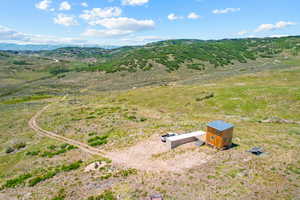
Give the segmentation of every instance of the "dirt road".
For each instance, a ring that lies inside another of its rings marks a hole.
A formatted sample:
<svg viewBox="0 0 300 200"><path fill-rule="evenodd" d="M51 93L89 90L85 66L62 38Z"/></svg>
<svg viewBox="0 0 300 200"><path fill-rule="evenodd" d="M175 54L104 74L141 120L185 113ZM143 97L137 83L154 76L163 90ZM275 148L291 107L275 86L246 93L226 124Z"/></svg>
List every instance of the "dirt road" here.
<svg viewBox="0 0 300 200"><path fill-rule="evenodd" d="M53 104L48 104L50 105L45 106L42 110L38 111L30 120L28 123L31 128L41 135L54 139L59 141L64 142L77 147L83 151L90 154L94 155L105 156L105 152L101 151L98 149L90 146L84 143L64 137L53 132L42 129L37 123L36 121L39 116L50 106ZM64 97L62 100L63 100L66 98Z"/></svg>
<svg viewBox="0 0 300 200"><path fill-rule="evenodd" d="M112 160L114 164L130 167L146 171L174 171L172 172L178 171L179 172L205 163L211 158L204 153L199 151L198 151L194 144L185 145L181 150L184 153L176 153L168 158L160 159L154 159L153 156L161 154L172 153L166 145L161 142L158 135L154 135L147 140L143 141L124 150L111 152L105 152L81 142L64 137L53 132L42 129L36 122L37 118L53 103L46 106L35 114L28 123L30 127L40 134L40 135L48 137L77 147L83 151L92 155L96 155L106 157ZM62 100L66 99L64 97Z"/></svg>

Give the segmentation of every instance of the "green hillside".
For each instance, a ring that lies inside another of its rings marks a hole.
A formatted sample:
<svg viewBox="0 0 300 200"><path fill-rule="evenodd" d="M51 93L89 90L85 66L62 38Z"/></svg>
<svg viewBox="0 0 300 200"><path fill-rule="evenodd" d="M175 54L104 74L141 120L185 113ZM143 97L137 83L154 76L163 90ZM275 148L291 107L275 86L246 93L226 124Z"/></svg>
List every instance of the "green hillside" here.
<svg viewBox="0 0 300 200"><path fill-rule="evenodd" d="M69 56L81 58L87 58L91 57L99 59L97 63L75 69L81 71L104 71L109 72L124 71L149 70L158 64L164 65L167 71L171 71L178 70L180 67L185 66L190 69L203 70L210 66L217 68L236 63L236 62L243 63L260 58L271 58L281 53L285 52L296 56L300 50L300 37L273 38L234 39L228 40L207 41L197 40L172 40L159 42L137 47L125 47L109 50L93 48L64 48L44 53L44 55L53 56Z"/></svg>

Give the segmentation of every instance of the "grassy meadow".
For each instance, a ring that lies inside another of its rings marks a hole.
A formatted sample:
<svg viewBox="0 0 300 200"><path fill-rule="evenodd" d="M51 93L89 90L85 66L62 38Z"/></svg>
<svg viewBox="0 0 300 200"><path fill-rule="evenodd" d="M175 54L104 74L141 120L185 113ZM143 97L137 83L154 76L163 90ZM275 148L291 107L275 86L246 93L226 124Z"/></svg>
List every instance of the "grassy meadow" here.
<svg viewBox="0 0 300 200"><path fill-rule="evenodd" d="M300 65L299 58L289 59L282 59L276 64L269 60L265 66L261 63L265 60L260 60L255 63L242 64L231 73L232 66L207 73L199 72L189 80L184 79L192 73L184 70L183 75L175 72L168 73L168 81L161 75L151 76L151 72L137 72L140 76L134 80L134 74L122 72L111 74L104 74L100 72L66 72L55 76L43 66L38 67L40 62L46 62L47 66L53 66L53 60L37 60L28 62L34 64L24 66L37 69L31 73L9 59L0 61L3 66L0 71L1 92L0 103L0 199L57 199L147 199L151 194L160 193L168 200L195 199L265 199L292 200L300 198L300 126L296 123L300 121ZM116 165L107 158L92 156L64 143L40 136L28 127L28 122L34 114L50 103L54 103L38 119L38 123L42 128L85 143L108 152L123 151L167 132L175 132L182 133L191 131L204 130L207 122L220 119L227 121L235 125L234 134L234 148L224 151L218 151L209 147L183 146L171 151L152 155L153 161L173 160L177 155L191 155L202 152L208 160L181 172L165 171L146 171L125 166ZM99 160L108 164L92 172L84 172L85 167ZM263 147L266 152L259 157L245 151L256 146ZM274 117L287 120L295 123L262 123L262 121ZM65 101L57 101L67 94ZM14 73L10 65L18 69ZM114 90L108 90L110 84Z"/></svg>

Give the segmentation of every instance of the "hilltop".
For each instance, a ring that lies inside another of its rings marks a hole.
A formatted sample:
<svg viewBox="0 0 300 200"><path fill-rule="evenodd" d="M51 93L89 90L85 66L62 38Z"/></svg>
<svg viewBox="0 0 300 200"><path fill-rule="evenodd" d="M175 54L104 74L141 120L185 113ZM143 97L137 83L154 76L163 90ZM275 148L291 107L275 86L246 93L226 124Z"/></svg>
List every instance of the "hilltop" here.
<svg viewBox="0 0 300 200"><path fill-rule="evenodd" d="M224 199L267 199L271 197L277 200L299 198L299 155L300 130L298 125L300 117L300 37L294 37L205 41L197 40L171 40L152 43L143 46L123 47L111 49L95 48L67 47L44 51L0 51L0 117L0 153L0 199L49 199L53 200L81 199L85 200L100 199L130 199L147 200L151 194L161 193L166 200ZM222 152L205 146L199 147L192 143L170 150L160 142L159 136L168 132L183 133L201 130L205 130L207 122L222 119L234 125L233 148ZM263 148L267 152L260 156L255 156L246 151L255 146Z"/></svg>
<svg viewBox="0 0 300 200"><path fill-rule="evenodd" d="M175 71L182 67L197 70L204 70L209 67L220 68L237 63L244 63L262 58L272 58L277 55L284 53L291 55L297 55L300 50L300 36L291 36L293 37L273 38L256 38L242 39L214 40L210 41L196 40L171 40L152 43L142 46L134 46L109 49L100 48L68 47L47 51L32 51L26 53L35 53L46 57L71 59L84 59L89 60L90 58L97 59L91 64L75 68L70 70L85 71L103 71L107 72L128 71L134 72L138 70L149 70L159 65L164 66L168 72Z"/></svg>

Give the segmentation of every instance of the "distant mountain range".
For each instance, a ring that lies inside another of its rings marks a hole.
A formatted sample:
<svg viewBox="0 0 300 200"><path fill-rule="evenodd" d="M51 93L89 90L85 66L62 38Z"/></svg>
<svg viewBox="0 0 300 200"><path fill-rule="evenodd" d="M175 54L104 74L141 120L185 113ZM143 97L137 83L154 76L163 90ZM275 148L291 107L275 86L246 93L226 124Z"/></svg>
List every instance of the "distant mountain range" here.
<svg viewBox="0 0 300 200"><path fill-rule="evenodd" d="M65 44L59 45L46 45L40 44L42 45L36 44L23 44L5 43L0 43L0 50L4 50L21 51L35 51L48 50L52 50L65 47L94 47L106 49L110 49L117 48L117 46L113 46L107 45L108 46L94 45L63 45Z"/></svg>
<svg viewBox="0 0 300 200"><path fill-rule="evenodd" d="M80 60L93 58L99 60L95 64L85 65L75 70L80 71L104 71L108 72L127 71L133 72L139 69L144 70L149 70L160 64L160 66L165 66L167 71L175 71L184 66L190 69L203 70L211 66L217 68L228 65L232 65L237 62L242 63L246 63L250 60L255 60L261 58L268 58L272 59L282 53L289 55L299 55L300 51L300 36L289 36L291 37L273 38L259 38L237 39L215 40L206 41L185 39L181 40L170 40L151 43L141 46L127 46L111 49L96 48L68 47L47 51L33 52L42 56L55 58L71 58Z"/></svg>

